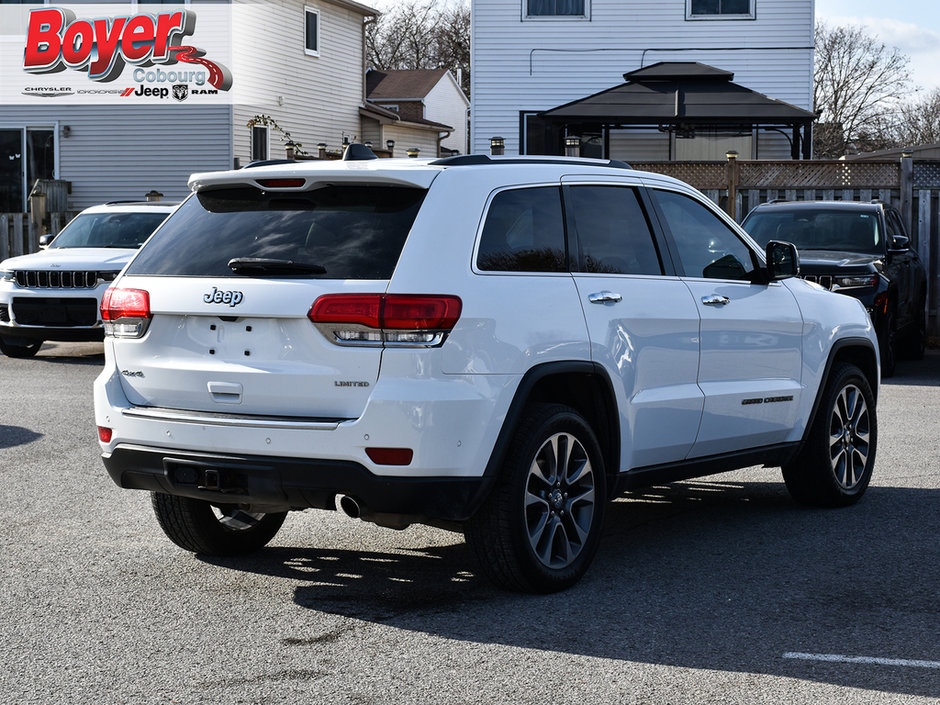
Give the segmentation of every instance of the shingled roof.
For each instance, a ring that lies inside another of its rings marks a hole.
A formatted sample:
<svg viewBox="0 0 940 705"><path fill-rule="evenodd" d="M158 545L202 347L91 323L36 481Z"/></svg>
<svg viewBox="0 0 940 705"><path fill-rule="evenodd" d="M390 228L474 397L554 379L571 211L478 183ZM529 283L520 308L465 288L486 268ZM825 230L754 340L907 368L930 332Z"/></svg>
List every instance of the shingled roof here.
<svg viewBox="0 0 940 705"><path fill-rule="evenodd" d="M617 125L634 125L687 123L723 125L809 123L816 117L814 113L772 98L732 82L734 74L699 62L662 62L624 74L625 83L541 113L543 120L570 122L578 120Z"/></svg>
<svg viewBox="0 0 940 705"><path fill-rule="evenodd" d="M367 72L366 77L366 86L367 98L374 101L379 100L423 100L447 72L447 69L433 69L397 70L378 71L374 69Z"/></svg>

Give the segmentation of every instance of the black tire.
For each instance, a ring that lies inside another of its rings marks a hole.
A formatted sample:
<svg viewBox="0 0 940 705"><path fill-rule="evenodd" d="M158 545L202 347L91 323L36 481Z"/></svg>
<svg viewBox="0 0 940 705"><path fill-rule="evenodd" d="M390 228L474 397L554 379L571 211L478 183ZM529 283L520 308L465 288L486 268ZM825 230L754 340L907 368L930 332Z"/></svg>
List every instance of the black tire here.
<svg viewBox="0 0 940 705"><path fill-rule="evenodd" d="M598 547L607 497L604 462L596 436L582 416L572 408L559 404L533 404L528 407L523 420L515 432L495 487L481 509L464 526L465 537L484 575L500 587L521 592L550 593L570 587L585 573Z"/></svg>
<svg viewBox="0 0 940 705"><path fill-rule="evenodd" d="M869 383L859 368L844 362L837 362L833 366L812 426L801 450L795 459L783 467L783 476L788 490L796 501L813 506L838 507L852 505L860 499L869 485L875 460L877 443L877 422L875 402Z"/></svg>
<svg viewBox="0 0 940 705"><path fill-rule="evenodd" d="M893 376L895 372L897 359L897 339L895 323L895 319L893 313L889 312L882 320L881 330L878 333L879 350L881 361L881 377L886 378Z"/></svg>
<svg viewBox="0 0 940 705"><path fill-rule="evenodd" d="M182 548L200 554L221 556L248 553L262 548L275 536L286 518L287 512L261 514L245 512L232 505L213 505L205 501L153 492L152 497L153 510L162 529L169 539Z"/></svg>
<svg viewBox="0 0 940 705"><path fill-rule="evenodd" d="M41 348L44 341L29 341L15 342L0 338L0 352L9 357L14 358L29 358L35 356Z"/></svg>

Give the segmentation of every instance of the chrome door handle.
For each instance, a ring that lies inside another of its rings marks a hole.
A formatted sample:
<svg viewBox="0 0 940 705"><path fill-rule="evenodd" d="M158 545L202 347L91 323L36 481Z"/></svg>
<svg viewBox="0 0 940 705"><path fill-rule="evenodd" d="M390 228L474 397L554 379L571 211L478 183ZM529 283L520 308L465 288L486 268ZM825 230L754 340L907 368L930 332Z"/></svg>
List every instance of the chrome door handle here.
<svg viewBox="0 0 940 705"><path fill-rule="evenodd" d="M715 306L722 306L726 305L730 302L730 298L720 295L714 295L702 297L702 303L706 305Z"/></svg>
<svg viewBox="0 0 940 705"><path fill-rule="evenodd" d="M623 298L621 294L605 290L600 292L589 294L588 298L591 303L601 304L606 303L613 303L620 302Z"/></svg>

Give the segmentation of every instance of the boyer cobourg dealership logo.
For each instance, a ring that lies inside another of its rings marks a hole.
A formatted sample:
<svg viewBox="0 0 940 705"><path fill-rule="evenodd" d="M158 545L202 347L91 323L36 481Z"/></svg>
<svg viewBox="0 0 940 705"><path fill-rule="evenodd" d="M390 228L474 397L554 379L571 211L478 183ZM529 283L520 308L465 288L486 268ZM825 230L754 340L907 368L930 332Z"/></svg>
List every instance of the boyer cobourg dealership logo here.
<svg viewBox="0 0 940 705"><path fill-rule="evenodd" d="M183 43L184 38L195 33L196 13L187 9L154 15L144 14L98 19L78 19L72 10L54 7L30 10L23 68L30 74L46 74L72 70L86 73L90 80L101 83L113 82L122 77L128 65L135 66L130 76L140 85L136 88L107 90L127 98L133 95L183 100L190 94L212 94L232 88L232 75L228 68L216 61L208 59L203 49Z"/></svg>

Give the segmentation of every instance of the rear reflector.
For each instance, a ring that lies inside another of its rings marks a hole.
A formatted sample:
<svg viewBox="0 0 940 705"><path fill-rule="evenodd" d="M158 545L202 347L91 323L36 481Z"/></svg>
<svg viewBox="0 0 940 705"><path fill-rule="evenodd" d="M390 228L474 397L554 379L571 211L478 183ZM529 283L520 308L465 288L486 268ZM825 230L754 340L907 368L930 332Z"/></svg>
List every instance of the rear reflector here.
<svg viewBox="0 0 940 705"><path fill-rule="evenodd" d="M97 428L99 440L103 443L110 443L113 433L112 429L105 427L98 426Z"/></svg>
<svg viewBox="0 0 940 705"><path fill-rule="evenodd" d="M366 448L366 452L369 458L375 463L379 465L384 465L405 466L411 464L413 457L413 450L406 448Z"/></svg>

